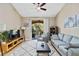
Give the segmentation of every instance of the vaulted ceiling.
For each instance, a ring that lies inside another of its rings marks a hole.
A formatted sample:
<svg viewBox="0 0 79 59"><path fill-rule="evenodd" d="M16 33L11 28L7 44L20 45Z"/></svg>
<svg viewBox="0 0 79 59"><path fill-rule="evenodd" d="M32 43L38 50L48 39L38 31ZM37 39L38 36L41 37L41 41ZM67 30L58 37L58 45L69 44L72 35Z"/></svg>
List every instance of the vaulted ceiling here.
<svg viewBox="0 0 79 59"><path fill-rule="evenodd" d="M42 6L47 9L46 11L38 10L37 10L35 5L32 3L14 3L12 4L13 6L19 14L23 17L55 17L60 11L64 6L66 4L62 3L46 3L46 5Z"/></svg>

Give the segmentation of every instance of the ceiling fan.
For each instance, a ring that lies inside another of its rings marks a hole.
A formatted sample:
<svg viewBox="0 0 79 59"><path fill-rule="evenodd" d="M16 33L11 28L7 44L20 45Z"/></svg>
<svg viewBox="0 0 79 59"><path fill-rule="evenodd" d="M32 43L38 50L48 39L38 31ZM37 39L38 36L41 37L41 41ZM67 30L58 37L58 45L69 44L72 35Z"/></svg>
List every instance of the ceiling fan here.
<svg viewBox="0 0 79 59"><path fill-rule="evenodd" d="M47 3L34 3L32 4L36 5L38 10L41 10L46 11L48 9L42 7Z"/></svg>

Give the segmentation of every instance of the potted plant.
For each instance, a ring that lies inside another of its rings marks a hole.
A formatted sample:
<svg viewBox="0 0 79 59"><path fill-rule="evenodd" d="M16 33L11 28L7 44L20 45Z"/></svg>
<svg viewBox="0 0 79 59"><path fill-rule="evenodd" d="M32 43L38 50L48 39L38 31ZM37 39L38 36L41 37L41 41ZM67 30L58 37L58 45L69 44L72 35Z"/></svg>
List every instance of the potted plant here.
<svg viewBox="0 0 79 59"><path fill-rule="evenodd" d="M0 41L3 43L1 44L5 44L8 40L8 31L3 31L5 32L0 33Z"/></svg>

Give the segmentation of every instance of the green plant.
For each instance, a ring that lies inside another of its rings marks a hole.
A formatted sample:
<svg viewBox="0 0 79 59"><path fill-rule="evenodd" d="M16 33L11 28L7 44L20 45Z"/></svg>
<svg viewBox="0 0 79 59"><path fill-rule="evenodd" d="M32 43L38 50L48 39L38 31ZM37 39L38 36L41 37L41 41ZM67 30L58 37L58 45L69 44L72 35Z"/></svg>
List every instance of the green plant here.
<svg viewBox="0 0 79 59"><path fill-rule="evenodd" d="M3 31L5 32L0 33L0 38L3 42L7 42L8 38L8 31Z"/></svg>
<svg viewBox="0 0 79 59"><path fill-rule="evenodd" d="M32 29L32 33L37 34L35 35L39 35L43 34L42 26L39 22L38 24L33 24ZM34 30L34 28L35 28L35 29Z"/></svg>

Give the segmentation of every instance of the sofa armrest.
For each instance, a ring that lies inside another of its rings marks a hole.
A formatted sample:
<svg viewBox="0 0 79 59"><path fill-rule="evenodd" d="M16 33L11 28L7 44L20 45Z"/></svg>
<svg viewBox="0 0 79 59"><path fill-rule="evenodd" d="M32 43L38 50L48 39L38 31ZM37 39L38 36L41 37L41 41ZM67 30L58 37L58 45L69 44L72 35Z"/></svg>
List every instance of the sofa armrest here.
<svg viewBox="0 0 79 59"><path fill-rule="evenodd" d="M69 48L68 51L68 56L79 56L79 48Z"/></svg>
<svg viewBox="0 0 79 59"><path fill-rule="evenodd" d="M59 46L59 50L61 54L61 55L66 56L68 55L68 50L64 47L66 46Z"/></svg>

